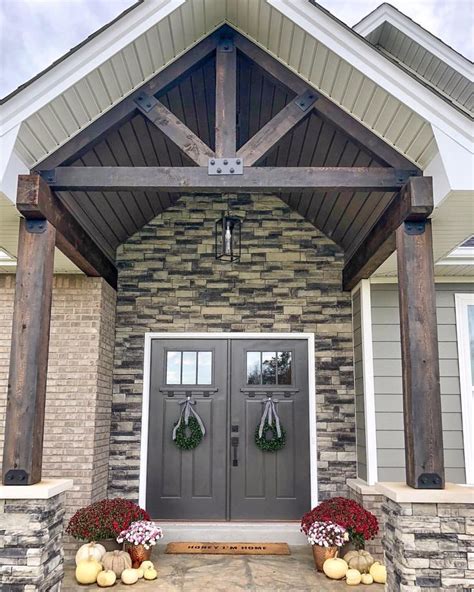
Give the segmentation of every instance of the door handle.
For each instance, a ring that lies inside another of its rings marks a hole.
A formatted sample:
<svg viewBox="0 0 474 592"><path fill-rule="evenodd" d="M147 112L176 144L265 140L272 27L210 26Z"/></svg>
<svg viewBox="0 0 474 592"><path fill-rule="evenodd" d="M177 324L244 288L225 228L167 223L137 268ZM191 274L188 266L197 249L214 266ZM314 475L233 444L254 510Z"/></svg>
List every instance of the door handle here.
<svg viewBox="0 0 474 592"><path fill-rule="evenodd" d="M231 443L233 450L233 455L232 466L237 467L238 465L238 450L239 438L235 436L231 438Z"/></svg>

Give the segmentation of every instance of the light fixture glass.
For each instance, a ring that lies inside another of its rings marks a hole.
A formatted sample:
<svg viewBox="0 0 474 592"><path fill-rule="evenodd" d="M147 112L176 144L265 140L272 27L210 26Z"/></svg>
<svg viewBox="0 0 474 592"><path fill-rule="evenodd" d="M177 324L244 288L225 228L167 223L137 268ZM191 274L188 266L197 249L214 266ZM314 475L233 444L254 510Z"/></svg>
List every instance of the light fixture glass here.
<svg viewBox="0 0 474 592"><path fill-rule="evenodd" d="M242 222L239 217L231 215L228 207L228 211L219 219L215 221L215 258L219 260L230 262L238 261L241 256L241 230Z"/></svg>

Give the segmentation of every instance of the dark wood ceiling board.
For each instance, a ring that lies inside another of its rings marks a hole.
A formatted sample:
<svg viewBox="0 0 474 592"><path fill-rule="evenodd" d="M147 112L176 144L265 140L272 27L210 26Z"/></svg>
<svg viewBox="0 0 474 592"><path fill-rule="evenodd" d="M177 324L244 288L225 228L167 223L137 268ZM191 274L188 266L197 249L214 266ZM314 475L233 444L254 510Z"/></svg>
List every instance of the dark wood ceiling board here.
<svg viewBox="0 0 474 592"><path fill-rule="evenodd" d="M248 106L250 101L251 85L251 69L248 60L241 60L238 55L237 64L237 87L238 91L237 96L237 149L239 149L249 138Z"/></svg>
<svg viewBox="0 0 474 592"><path fill-rule="evenodd" d="M371 192L354 192L347 208L338 225L335 229L332 235L332 239L338 244L340 245L344 244L344 237L362 207L367 200Z"/></svg>
<svg viewBox="0 0 474 592"><path fill-rule="evenodd" d="M313 141L305 141L303 147L300 160L300 166L312 166L315 155L316 148L320 140L323 121L313 112L308 119L308 126L306 134L309 139L313 139ZM300 193L298 201L295 204L295 208L299 213L303 215L302 212L306 213L312 193L311 191L307 190Z"/></svg>
<svg viewBox="0 0 474 592"><path fill-rule="evenodd" d="M300 130L294 133L293 135L288 157L287 166L301 166L301 158L304 146L307 139L307 134L310 118L307 117L299 123ZM290 194L289 199L289 205L296 211L301 195L301 192L295 192Z"/></svg>
<svg viewBox="0 0 474 592"><path fill-rule="evenodd" d="M251 76L250 89L251 87L250 99L248 107L249 129L249 138L253 136L260 128L260 114L262 102L264 80L260 73L255 69L251 69Z"/></svg>
<svg viewBox="0 0 474 592"><path fill-rule="evenodd" d="M197 126L197 130L193 130L205 143L213 149L215 144L213 134L211 138L208 120L209 119L207 109L203 70L201 69L192 75L190 81L191 94L196 114Z"/></svg>
<svg viewBox="0 0 474 592"><path fill-rule="evenodd" d="M215 147L215 133L216 111L216 62L214 58L205 63L203 67L203 73L204 91L206 99L206 105L208 126L208 130L210 141L209 145L214 151Z"/></svg>

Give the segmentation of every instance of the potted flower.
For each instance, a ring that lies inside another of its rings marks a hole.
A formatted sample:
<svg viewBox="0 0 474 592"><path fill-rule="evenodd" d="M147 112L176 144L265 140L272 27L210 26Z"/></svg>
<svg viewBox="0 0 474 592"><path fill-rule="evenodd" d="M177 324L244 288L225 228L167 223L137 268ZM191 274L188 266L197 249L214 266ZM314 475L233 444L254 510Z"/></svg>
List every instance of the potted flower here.
<svg viewBox="0 0 474 592"><path fill-rule="evenodd" d="M162 529L152 522L147 520L135 521L126 529L120 532L117 538L117 543L125 543L125 547L131 556L133 568L138 568L143 561L150 559L152 547L157 544L155 543L163 537Z"/></svg>
<svg viewBox="0 0 474 592"><path fill-rule="evenodd" d="M128 528L132 522L143 520L149 520L149 516L147 512L130 500L119 498L113 499L105 499L80 509L71 518L66 529L67 534L71 535L76 539L90 542L94 541L99 542L108 550L120 549L120 545L117 543L116 538L123 530Z"/></svg>
<svg viewBox="0 0 474 592"><path fill-rule="evenodd" d="M348 534L345 528L335 523L327 521L316 521L309 526L307 534L308 542L312 545L313 555L317 571L323 571L323 565L326 560L337 556L339 550L348 539Z"/></svg>
<svg viewBox="0 0 474 592"><path fill-rule="evenodd" d="M349 537L349 542L356 550L364 549L365 541L373 539L379 531L378 521L375 515L365 509L359 504L353 500L341 497L334 497L323 502L302 517L301 526L302 532L308 535L311 525L317 522L332 522L346 529Z"/></svg>

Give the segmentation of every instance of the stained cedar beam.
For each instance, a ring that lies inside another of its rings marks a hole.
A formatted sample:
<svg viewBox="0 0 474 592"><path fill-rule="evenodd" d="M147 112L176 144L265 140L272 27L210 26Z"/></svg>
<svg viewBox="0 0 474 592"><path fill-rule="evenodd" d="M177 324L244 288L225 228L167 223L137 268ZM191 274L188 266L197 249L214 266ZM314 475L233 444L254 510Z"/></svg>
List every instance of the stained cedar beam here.
<svg viewBox="0 0 474 592"><path fill-rule="evenodd" d="M20 223L15 295L11 344L2 473L2 480L5 485L32 485L41 481L46 386L51 309L55 236L55 229L46 219L38 219L30 221L22 219ZM20 182L19 193L24 189Z"/></svg>
<svg viewBox="0 0 474 592"><path fill-rule="evenodd" d="M207 167L60 167L48 173L48 183L53 190L80 191L122 191L147 190L186 193L208 193L237 192L271 193L283 191L296 191L310 188L315 191L372 190L397 191L404 185L413 172L379 167L244 167L244 174L224 175L209 175Z"/></svg>
<svg viewBox="0 0 474 592"><path fill-rule="evenodd" d="M68 164L72 161L79 158L96 144L103 139L103 134L107 133L116 129L131 117L137 110L136 98L143 92L152 95L164 92L168 87L178 81L212 54L216 49L218 38L216 34L212 34L204 39L161 71L154 77L111 108L52 153L34 167L35 171L52 169L62 164Z"/></svg>
<svg viewBox="0 0 474 592"><path fill-rule="evenodd" d="M209 146L208 146L164 105L152 96L142 93L137 97L136 102L141 113L172 141L186 156L199 166L207 166L209 159L215 155Z"/></svg>
<svg viewBox="0 0 474 592"><path fill-rule="evenodd" d="M313 105L319 96L313 91L306 91L288 104L265 125L244 145L237 151L237 156L241 157L245 166L252 166L267 155L283 137L301 121L311 113Z"/></svg>
<svg viewBox="0 0 474 592"><path fill-rule="evenodd" d="M445 477L443 450L443 440L437 326L431 220L424 220L416 222L405 221L396 231L402 365L405 448L406 468L406 482L410 487L423 489L444 489Z"/></svg>
<svg viewBox="0 0 474 592"><path fill-rule="evenodd" d="M61 201L53 196L47 183L37 174L19 176L18 192L16 205L18 210L28 220L45 219L56 229L56 246L80 269L88 276L97 276L102 277L115 289L117 285L117 270L115 266L63 205Z"/></svg>
<svg viewBox="0 0 474 592"><path fill-rule="evenodd" d="M412 177L384 211L368 235L361 243L350 259L346 261L343 271L343 290L352 290L361 280L369 278L375 271L396 249L395 231L404 221L421 221L427 219L433 209L432 184L432 177Z"/></svg>
<svg viewBox="0 0 474 592"><path fill-rule="evenodd" d="M338 128L355 143L368 153L379 163L402 169L414 169L421 175L421 170L414 164L348 113L328 98L320 95L314 107L315 111ZM251 60L258 64L267 75L287 88L292 90L297 94L301 94L308 90L315 90L287 67L261 48L235 30L234 39L236 47Z"/></svg>
<svg viewBox="0 0 474 592"><path fill-rule="evenodd" d="M217 157L235 157L236 149L237 107L237 62L236 51L233 40L230 36L221 38L218 44L216 52L216 93L215 128L215 151Z"/></svg>

